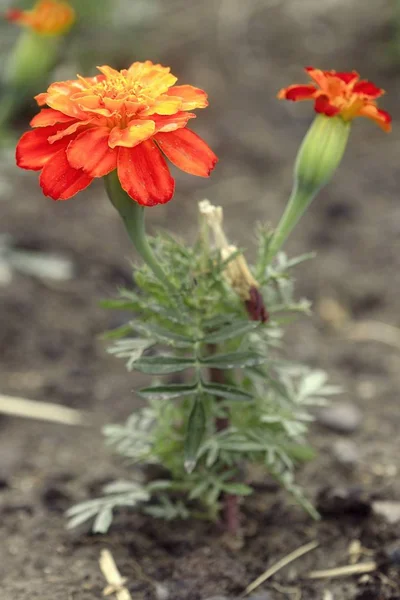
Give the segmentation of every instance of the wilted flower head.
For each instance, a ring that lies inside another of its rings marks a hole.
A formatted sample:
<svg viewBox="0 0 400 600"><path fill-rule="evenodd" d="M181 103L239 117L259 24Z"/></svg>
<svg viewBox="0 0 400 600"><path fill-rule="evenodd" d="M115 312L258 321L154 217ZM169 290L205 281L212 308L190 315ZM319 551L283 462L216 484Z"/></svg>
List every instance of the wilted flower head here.
<svg viewBox="0 0 400 600"><path fill-rule="evenodd" d="M260 285L252 274L245 258L238 250L236 246L229 244L222 226L223 220L223 210L221 206L214 206L208 200L204 200L199 203L199 210L201 217L205 220L213 235L215 245L220 252L222 260L227 262L226 266L223 273L225 279L228 284L243 302L251 319L266 322L269 317L267 312L259 289Z"/></svg>
<svg viewBox="0 0 400 600"><path fill-rule="evenodd" d="M350 121L357 117L366 117L376 122L386 132L391 131L391 117L386 111L378 109L376 100L386 92L367 80L360 80L360 76L356 71L348 72L325 71L307 66L306 71L314 82L313 84L295 84L281 90L278 94L278 98L295 101L308 100L314 100L315 111L329 117L340 115L344 121Z"/></svg>
<svg viewBox="0 0 400 600"><path fill-rule="evenodd" d="M68 81L53 83L46 92L35 97L39 106L48 105L30 123L34 130L24 134L18 143L16 155L18 167L33 170L41 170L40 183L45 195L57 200L68 199L88 186L94 178L103 177L116 169L122 187L132 199L143 205L151 206L169 201L173 197L174 183L163 154L182 171L207 178L217 162L217 157L202 139L185 127L190 119L196 117L190 110L207 107L207 96L204 91L189 85L174 86L177 79L167 67L147 61L134 63L127 69L117 71L108 66L99 67L100 75Z"/></svg>
<svg viewBox="0 0 400 600"><path fill-rule="evenodd" d="M8 20L29 28L39 34L46 35L60 35L66 33L71 27L75 20L75 10L66 2L54 0L39 0L31 10L9 9L5 16Z"/></svg>

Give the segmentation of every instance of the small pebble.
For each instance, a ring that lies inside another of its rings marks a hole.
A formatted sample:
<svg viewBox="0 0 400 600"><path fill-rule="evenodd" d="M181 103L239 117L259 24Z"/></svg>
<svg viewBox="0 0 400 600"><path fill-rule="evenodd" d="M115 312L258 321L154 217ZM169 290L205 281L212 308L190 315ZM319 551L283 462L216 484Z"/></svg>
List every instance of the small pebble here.
<svg viewBox="0 0 400 600"><path fill-rule="evenodd" d="M389 524L394 524L400 521L400 502L392 501L377 501L372 503L372 508L374 513L384 518Z"/></svg>
<svg viewBox="0 0 400 600"><path fill-rule="evenodd" d="M351 468L355 466L359 461L360 457L357 445L351 440L342 438L335 441L332 447L333 454L338 462L345 467Z"/></svg>
<svg viewBox="0 0 400 600"><path fill-rule="evenodd" d="M246 597L247 600L271 600L271 596L269 592L267 591L262 591L260 592L256 592ZM217 595L219 596L214 596L203 599L206 600L238 600L242 597L232 596L229 597L225 596L221 596Z"/></svg>
<svg viewBox="0 0 400 600"><path fill-rule="evenodd" d="M10 284L12 280L12 271L7 262L3 259L2 259L0 255L0 286L4 286L4 287Z"/></svg>
<svg viewBox="0 0 400 600"><path fill-rule="evenodd" d="M11 249L8 256L9 263L13 269L23 274L41 279L57 281L66 281L71 280L74 276L75 267L71 260L67 257L62 255L44 252L25 251L17 249Z"/></svg>
<svg viewBox="0 0 400 600"><path fill-rule="evenodd" d="M371 501L369 495L360 487L353 486L348 488L336 487L327 487L321 490L317 495L316 508L323 516L340 516L346 514L352 514L361 517L366 517L371 513L372 509Z"/></svg>
<svg viewBox="0 0 400 600"><path fill-rule="evenodd" d="M154 589L157 600L168 600L170 596L170 593L168 589L165 585L159 583L155 583Z"/></svg>
<svg viewBox="0 0 400 600"><path fill-rule="evenodd" d="M339 433L350 434L356 431L362 423L362 414L358 407L350 403L342 402L337 402L330 406L321 408L316 411L316 418L317 422L331 430Z"/></svg>

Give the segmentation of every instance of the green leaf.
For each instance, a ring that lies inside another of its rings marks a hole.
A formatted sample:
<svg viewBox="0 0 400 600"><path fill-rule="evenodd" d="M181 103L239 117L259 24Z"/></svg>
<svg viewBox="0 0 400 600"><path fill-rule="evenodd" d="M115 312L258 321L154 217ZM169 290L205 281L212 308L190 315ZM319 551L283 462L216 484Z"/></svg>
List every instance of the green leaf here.
<svg viewBox="0 0 400 600"><path fill-rule="evenodd" d="M158 355L154 356L146 356L135 362L134 368L144 373L156 375L160 375L178 372L194 367L196 364L195 359L191 358L185 358L176 356Z"/></svg>
<svg viewBox="0 0 400 600"><path fill-rule="evenodd" d="M82 524L87 521L91 520L94 516L98 514L98 506L74 512L74 516L70 516L67 525L67 529L72 529ZM81 505L77 505L77 507L72 507L76 508ZM67 514L68 517L68 513Z"/></svg>
<svg viewBox="0 0 400 600"><path fill-rule="evenodd" d="M133 330L142 335L152 338L161 343L180 348L191 348L195 343L194 339L182 334L178 334L168 329L151 323L131 322L130 325Z"/></svg>
<svg viewBox="0 0 400 600"><path fill-rule="evenodd" d="M254 330L260 326L260 322L251 321L245 320L247 321L237 321L232 324L224 326L218 330L212 333L205 335L202 341L206 343L219 343L245 334L250 332Z"/></svg>
<svg viewBox="0 0 400 600"><path fill-rule="evenodd" d="M230 483L224 483L222 487L222 490L226 493L236 495L245 496L249 495L253 493L253 489L250 487L244 484L232 482Z"/></svg>
<svg viewBox="0 0 400 600"><path fill-rule="evenodd" d="M103 534L107 532L112 522L113 515L112 508L106 505L98 514L95 520L93 525L92 530L95 533Z"/></svg>
<svg viewBox="0 0 400 600"><path fill-rule="evenodd" d="M188 421L184 445L184 466L187 473L191 474L196 466L198 451L204 436L206 425L206 416L203 401L200 399L195 399Z"/></svg>
<svg viewBox="0 0 400 600"><path fill-rule="evenodd" d="M189 396L195 393L199 388L197 381L196 383L188 385L189 384L175 384L154 386L143 388L138 391L139 395L148 400L155 401L171 400L175 398Z"/></svg>
<svg viewBox="0 0 400 600"><path fill-rule="evenodd" d="M212 383L208 383L202 382L202 387L204 391L211 395L223 398L234 401L253 401L253 396L244 390L235 386L222 384Z"/></svg>
<svg viewBox="0 0 400 600"><path fill-rule="evenodd" d="M135 301L124 299L115 299L113 300L105 300L100 302L99 304L101 308L117 310L139 311L142 309L142 305L139 300Z"/></svg>
<svg viewBox="0 0 400 600"><path fill-rule="evenodd" d="M132 329L130 325L128 324L103 333L100 337L102 339L119 339L127 336L132 333Z"/></svg>
<svg viewBox="0 0 400 600"><path fill-rule="evenodd" d="M127 358L127 369L131 371L135 365L135 364L141 357L144 351L155 344L156 342L153 340L137 338L126 338L121 340L117 340L114 345L107 349L107 352L121 358Z"/></svg>
<svg viewBox="0 0 400 600"><path fill-rule="evenodd" d="M232 320L233 319L226 315L217 315L215 316L207 319L203 321L202 320L202 325L203 329L210 329L214 330L219 327L224 326L231 323Z"/></svg>
<svg viewBox="0 0 400 600"><path fill-rule="evenodd" d="M216 354L199 360L202 366L219 369L228 369L250 367L256 366L266 362L267 358L255 352L250 351L246 352L237 352L222 354Z"/></svg>

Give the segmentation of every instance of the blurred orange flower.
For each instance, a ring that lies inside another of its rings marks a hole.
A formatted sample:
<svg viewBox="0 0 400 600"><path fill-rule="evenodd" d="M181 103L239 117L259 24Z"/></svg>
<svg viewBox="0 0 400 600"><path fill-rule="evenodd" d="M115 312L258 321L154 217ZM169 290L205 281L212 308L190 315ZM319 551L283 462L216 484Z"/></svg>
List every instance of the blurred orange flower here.
<svg viewBox="0 0 400 600"><path fill-rule="evenodd" d="M278 94L278 98L296 101L305 100L315 100L314 108L317 113L321 113L329 117L339 115L346 121L350 121L356 117L366 117L376 122L386 132L391 131L391 116L385 111L377 108L376 99L386 93L369 81L361 80L359 74L355 71L347 73L343 72L337 72L333 70L327 71L306 67L306 71L316 84L292 85L283 89Z"/></svg>
<svg viewBox="0 0 400 600"><path fill-rule="evenodd" d="M27 10L9 9L5 16L8 20L30 28L39 34L50 35L60 35L66 33L74 23L75 19L75 13L73 8L66 2L54 0L39 0L34 6L32 10Z"/></svg>
<svg viewBox="0 0 400 600"><path fill-rule="evenodd" d="M207 107L208 103L206 92L189 85L173 86L178 79L171 74L169 68L148 61L133 63L127 70L117 71L108 66L99 67L100 75L88 78L78 76L77 80L53 83L46 92L35 97L40 107L47 104L30 122L34 130L24 134L18 144L16 154L17 165L25 169L41 170L40 181L44 194L56 200L68 199L88 186L94 178L102 177L116 169L122 187L132 199L143 205L151 206L170 201L174 192L174 182L163 154L181 170L203 177L209 176L217 161L217 157L202 139L185 127L189 120L196 116L188 110Z"/></svg>

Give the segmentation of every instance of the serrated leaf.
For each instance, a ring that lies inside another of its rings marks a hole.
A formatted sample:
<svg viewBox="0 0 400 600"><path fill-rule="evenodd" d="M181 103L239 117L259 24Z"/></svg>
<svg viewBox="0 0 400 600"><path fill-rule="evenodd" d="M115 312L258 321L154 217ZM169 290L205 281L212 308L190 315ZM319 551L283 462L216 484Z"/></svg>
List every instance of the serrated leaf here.
<svg viewBox="0 0 400 600"><path fill-rule="evenodd" d="M151 492L159 491L169 489L174 486L173 485L173 481L171 480L155 480L147 484L147 489Z"/></svg>
<svg viewBox="0 0 400 600"><path fill-rule="evenodd" d="M93 524L92 531L95 533L103 534L107 532L112 522L113 514L111 507L106 506L99 512Z"/></svg>
<svg viewBox="0 0 400 600"><path fill-rule="evenodd" d="M123 299L115 299L113 300L105 300L100 302L99 304L101 308L116 310L120 310L139 311L142 309L142 304L139 300L135 301Z"/></svg>
<svg viewBox="0 0 400 600"><path fill-rule="evenodd" d="M137 338L127 338L129 339L118 340L114 345L107 349L107 352L121 358L127 358L127 368L130 372L138 359L139 360L145 350L157 343L153 340Z"/></svg>
<svg viewBox="0 0 400 600"><path fill-rule="evenodd" d="M171 322L175 324L179 324L190 323L188 316L183 312L168 308L162 306L157 304L150 304L147 308L148 311L158 315L162 318Z"/></svg>
<svg viewBox="0 0 400 600"><path fill-rule="evenodd" d="M67 529L72 529L92 519L98 512L98 508L96 507L76 512L74 516L69 518L67 525ZM79 507L81 505L77 505L75 508Z"/></svg>
<svg viewBox="0 0 400 600"><path fill-rule="evenodd" d="M131 497L137 497L144 501L148 499L149 495L146 491L141 485L134 482L121 480L119 481L115 481L111 483L104 486L102 491L106 494L122 494L129 493Z"/></svg>
<svg viewBox="0 0 400 600"><path fill-rule="evenodd" d="M209 394L229 400L234 401L244 401L248 402L253 400L253 396L251 394L244 390L235 386L222 384L213 383L213 382L208 383L202 382L202 386L203 390Z"/></svg>
<svg viewBox="0 0 400 600"><path fill-rule="evenodd" d="M303 399L316 393L320 391L325 384L327 380L327 375L324 371L320 370L316 370L308 374L303 378L299 387L298 394L299 398Z"/></svg>
<svg viewBox="0 0 400 600"><path fill-rule="evenodd" d="M175 398L189 396L195 393L199 388L197 381L196 383L188 385L189 384L176 384L153 386L140 389L138 393L144 398L148 400L155 401L171 400Z"/></svg>
<svg viewBox="0 0 400 600"><path fill-rule="evenodd" d="M100 337L103 339L109 340L110 339L119 339L127 336L132 333L132 329L130 325L128 324L103 333Z"/></svg>
<svg viewBox="0 0 400 600"><path fill-rule="evenodd" d="M194 367L196 363L194 358L186 358L175 356L158 355L154 356L146 356L135 362L134 368L146 374L161 375L179 372Z"/></svg>
<svg viewBox="0 0 400 600"><path fill-rule="evenodd" d="M186 472L190 474L194 470L197 460L198 451L204 436L206 425L206 417L204 405L201 399L195 399L188 421L184 444L184 465Z"/></svg>
<svg viewBox="0 0 400 600"><path fill-rule="evenodd" d="M245 320L247 321L236 321L235 323L221 327L220 329L212 333L207 334L203 337L202 341L209 344L219 343L245 334L249 332L254 330L260 326L260 322L251 321Z"/></svg>
<svg viewBox="0 0 400 600"><path fill-rule="evenodd" d="M65 513L68 518L72 517L86 510L93 510L97 513L102 504L102 499L97 498L90 500L84 501L80 503L69 508Z"/></svg>
<svg viewBox="0 0 400 600"><path fill-rule="evenodd" d="M188 336L182 334L178 334L168 329L151 323L131 322L130 325L133 330L140 334L156 340L161 343L180 348L191 348L195 344L195 340Z"/></svg>
<svg viewBox="0 0 400 600"><path fill-rule="evenodd" d="M193 487L188 496L190 500L192 500L198 498L204 494L209 486L209 482L206 480L201 480L198 484Z"/></svg>
<svg viewBox="0 0 400 600"><path fill-rule="evenodd" d="M241 483L232 482L230 483L224 483L222 487L223 491L229 494L244 496L250 495L253 491L252 488L246 485Z"/></svg>
<svg viewBox="0 0 400 600"><path fill-rule="evenodd" d="M259 365L266 362L267 358L255 352L249 351L247 352L237 352L222 354L216 354L199 360L202 366L219 369L227 369L251 367Z"/></svg>
<svg viewBox="0 0 400 600"><path fill-rule="evenodd" d="M213 329L218 328L222 326L226 326L227 324L231 324L231 319L226 315L216 315L216 316L206 319L202 322L202 328L205 329Z"/></svg>

